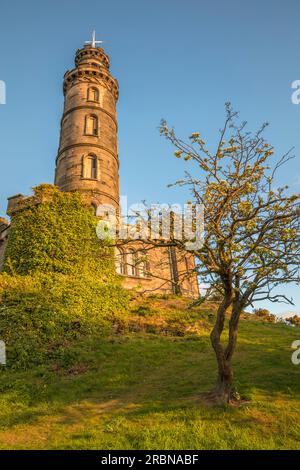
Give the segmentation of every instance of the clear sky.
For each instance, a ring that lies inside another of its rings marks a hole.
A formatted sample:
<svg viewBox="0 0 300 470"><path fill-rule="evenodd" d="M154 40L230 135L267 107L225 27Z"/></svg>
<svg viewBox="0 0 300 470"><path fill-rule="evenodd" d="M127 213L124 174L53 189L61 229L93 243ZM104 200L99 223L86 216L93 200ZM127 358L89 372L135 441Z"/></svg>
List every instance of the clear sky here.
<svg viewBox="0 0 300 470"><path fill-rule="evenodd" d="M116 0L112 1L54 0L0 0L0 80L5 81L7 88L7 104L0 107L0 215L5 215L7 197L18 193L29 194L31 187L44 182L53 182L54 162L58 145L60 119L63 105L62 82L64 71L72 68L75 51L90 39L92 29L96 29L98 38L105 40L104 48L111 58L111 71L120 83L120 97L118 107L121 193L128 195L130 204L145 199L150 202L182 202L186 199L183 190L166 188L167 184L182 176L184 164L172 157L172 149L159 135L157 128L162 117L175 126L180 135L185 136L198 130L213 143L223 122L225 101L230 101L254 130L266 119L271 123L267 135L279 154L294 146L297 157L281 172L281 183L287 183L297 192L300 188L300 106L291 103L291 83L300 78L299 27L300 5L299 0L150 0ZM296 286L284 290L294 296L296 307L275 306L271 309L276 312L292 311L300 313L300 295Z"/></svg>

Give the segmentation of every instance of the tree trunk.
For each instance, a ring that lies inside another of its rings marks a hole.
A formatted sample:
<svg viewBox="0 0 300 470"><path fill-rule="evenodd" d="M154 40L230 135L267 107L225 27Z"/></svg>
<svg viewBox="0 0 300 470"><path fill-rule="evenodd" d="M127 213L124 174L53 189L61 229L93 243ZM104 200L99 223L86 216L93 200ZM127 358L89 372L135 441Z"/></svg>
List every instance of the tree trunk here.
<svg viewBox="0 0 300 470"><path fill-rule="evenodd" d="M233 372L231 363L227 361L222 362L221 368L219 364L218 378L216 387L214 391L214 396L217 404L225 404L229 403L232 397L233 379Z"/></svg>
<svg viewBox="0 0 300 470"><path fill-rule="evenodd" d="M224 329L225 315L228 309L231 305L231 298L228 294L223 300L218 309L216 322L211 334L211 340L212 346L215 352L218 366L218 375L216 387L211 394L212 397L217 404L225 404L229 402L232 394L233 378L233 373L231 363L231 356L226 360L226 354L221 342L221 335Z"/></svg>
<svg viewBox="0 0 300 470"><path fill-rule="evenodd" d="M221 404L229 403L233 396L233 379L232 358L235 348L237 340L238 326L241 310L242 312L242 305L235 301L233 307L229 324L228 344L225 351L221 343L221 335L224 327L225 315L228 308L229 301L224 300L220 306L218 311L216 323L211 335L211 340L216 356L218 367L218 374L217 383L215 389L212 393L212 395L216 403Z"/></svg>
<svg viewBox="0 0 300 470"><path fill-rule="evenodd" d="M226 360L225 353L222 346L220 342L220 338L215 336L212 332L211 338L212 344L215 351L218 367L218 374L216 386L211 395L217 404L225 404L229 403L232 397L233 377L233 372L231 362L231 360Z"/></svg>

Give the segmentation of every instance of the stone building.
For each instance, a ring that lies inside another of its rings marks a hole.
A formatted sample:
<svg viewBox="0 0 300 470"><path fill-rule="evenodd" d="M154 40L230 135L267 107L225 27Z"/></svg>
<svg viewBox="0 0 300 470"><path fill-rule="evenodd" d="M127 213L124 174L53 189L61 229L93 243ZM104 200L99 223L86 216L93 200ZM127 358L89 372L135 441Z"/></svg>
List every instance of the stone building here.
<svg viewBox="0 0 300 470"><path fill-rule="evenodd" d="M56 159L55 184L62 191L79 191L96 211L98 206L103 204L112 206L118 215L120 198L118 144L117 137L118 125L116 111L119 89L117 80L111 75L109 58L101 47L97 47L94 40L76 52L74 69L66 72L63 81L64 103L58 153ZM124 286L128 288L137 288L142 292L179 293L193 297L198 296L198 284L194 269L194 260L189 253L176 250L171 246L150 248L140 241L134 241L116 249L116 269L124 279ZM0 268L3 263L5 248L9 234L9 223L4 219L0 219ZM17 195L9 198L7 214L12 217L22 195Z"/></svg>

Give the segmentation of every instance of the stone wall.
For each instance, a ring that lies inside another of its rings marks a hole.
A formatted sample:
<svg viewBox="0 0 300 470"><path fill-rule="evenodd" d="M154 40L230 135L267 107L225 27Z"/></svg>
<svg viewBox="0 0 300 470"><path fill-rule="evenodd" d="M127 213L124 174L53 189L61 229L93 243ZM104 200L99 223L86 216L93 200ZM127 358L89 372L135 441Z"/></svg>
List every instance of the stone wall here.
<svg viewBox="0 0 300 470"><path fill-rule="evenodd" d="M176 254L176 268L178 275L178 280L174 279L172 264L169 247L152 247L141 242L131 242L123 246L120 244L120 249L124 255L125 261L125 269L126 273L123 274L123 287L130 289L136 288L139 292L146 294L170 294L179 293L185 296L195 298L199 296L199 289L197 276L195 273L195 266L194 257L187 252L183 251L175 250ZM128 253L133 249L137 254L137 259L139 259L141 253L147 259L148 267L148 275L145 277L128 275L130 268L126 261Z"/></svg>

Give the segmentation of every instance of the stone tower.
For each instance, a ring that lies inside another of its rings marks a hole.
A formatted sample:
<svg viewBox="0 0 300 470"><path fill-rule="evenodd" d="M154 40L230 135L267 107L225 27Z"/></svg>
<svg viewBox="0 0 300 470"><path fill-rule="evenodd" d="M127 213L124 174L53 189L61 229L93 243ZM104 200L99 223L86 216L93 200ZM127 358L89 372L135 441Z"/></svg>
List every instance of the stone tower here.
<svg viewBox="0 0 300 470"><path fill-rule="evenodd" d="M101 47L96 47L94 41L77 51L75 59L75 68L66 72L63 83L64 101L64 109L61 121L61 128L59 148L56 160L55 183L61 191L79 191L87 197L88 202L96 208L100 204L109 204L118 209L119 205L119 185L116 104L118 97L118 82L109 72L109 58Z"/></svg>

